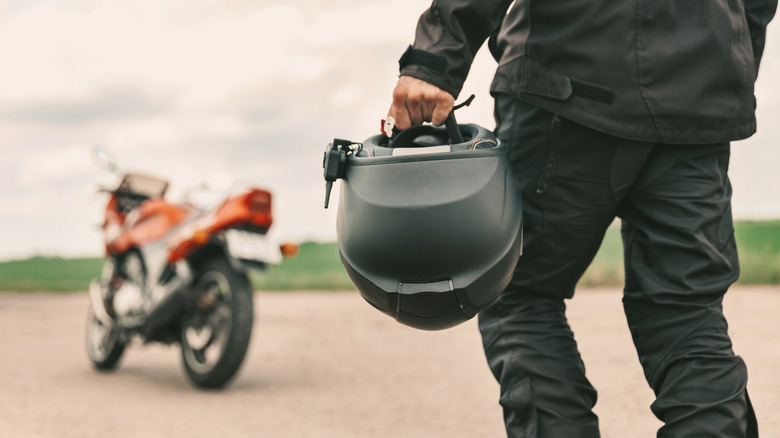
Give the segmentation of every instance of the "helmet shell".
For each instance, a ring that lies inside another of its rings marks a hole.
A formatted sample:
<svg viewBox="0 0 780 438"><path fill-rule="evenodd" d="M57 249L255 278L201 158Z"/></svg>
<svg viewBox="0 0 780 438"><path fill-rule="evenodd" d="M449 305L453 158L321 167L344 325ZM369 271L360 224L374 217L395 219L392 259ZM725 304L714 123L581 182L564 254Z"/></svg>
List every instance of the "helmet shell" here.
<svg viewBox="0 0 780 438"><path fill-rule="evenodd" d="M366 301L403 324L428 331L452 327L465 321L496 299L509 282L522 249L522 203L519 188L508 159L506 147L490 132L476 125L459 125L465 142L446 146L446 131L441 128L426 127L408 147L391 147L384 136L372 137L365 141L361 151L349 157L341 190L337 221L337 238L341 259L350 277Z"/></svg>

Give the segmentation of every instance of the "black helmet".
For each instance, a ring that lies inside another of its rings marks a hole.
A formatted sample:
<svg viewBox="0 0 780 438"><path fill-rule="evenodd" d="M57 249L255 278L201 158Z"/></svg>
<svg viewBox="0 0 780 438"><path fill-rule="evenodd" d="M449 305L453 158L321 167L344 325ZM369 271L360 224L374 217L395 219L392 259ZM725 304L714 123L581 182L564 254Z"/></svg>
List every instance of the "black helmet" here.
<svg viewBox="0 0 780 438"><path fill-rule="evenodd" d="M445 329L466 321L497 298L509 282L522 250L522 205L519 187L510 166L505 145L490 131L473 124L458 125L453 123L446 129L426 125L411 128L390 139L382 135L371 137L361 144L337 139L326 150L324 167L329 193L331 182L343 177L337 219L337 239L341 259L351 279L365 300L378 309L402 323L419 329L432 330ZM459 135L462 139L448 140Z"/></svg>

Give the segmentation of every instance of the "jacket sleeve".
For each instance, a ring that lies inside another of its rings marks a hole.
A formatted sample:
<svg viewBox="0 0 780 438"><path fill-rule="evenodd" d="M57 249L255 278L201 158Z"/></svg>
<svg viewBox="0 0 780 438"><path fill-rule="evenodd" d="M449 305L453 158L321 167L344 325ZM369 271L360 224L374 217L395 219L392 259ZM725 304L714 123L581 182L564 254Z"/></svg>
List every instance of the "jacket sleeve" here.
<svg viewBox="0 0 780 438"><path fill-rule="evenodd" d="M457 97L467 76L475 55L487 37L499 27L512 0L433 0L432 6L421 15L418 24L414 43L401 59L401 74L418 78L437 86Z"/></svg>
<svg viewBox="0 0 780 438"><path fill-rule="evenodd" d="M778 0L745 0L744 4L746 17L753 49L755 64L755 70L758 71L766 40L766 29L767 25L774 16L778 5Z"/></svg>

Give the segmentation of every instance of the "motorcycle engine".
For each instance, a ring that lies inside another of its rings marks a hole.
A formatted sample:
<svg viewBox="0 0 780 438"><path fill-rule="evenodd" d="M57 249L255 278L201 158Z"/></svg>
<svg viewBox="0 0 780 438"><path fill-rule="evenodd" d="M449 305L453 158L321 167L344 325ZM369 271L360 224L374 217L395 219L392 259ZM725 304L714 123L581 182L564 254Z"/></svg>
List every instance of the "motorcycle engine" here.
<svg viewBox="0 0 780 438"><path fill-rule="evenodd" d="M142 288L134 283L126 280L115 292L113 300L113 307L118 319L135 319L144 315L144 300Z"/></svg>

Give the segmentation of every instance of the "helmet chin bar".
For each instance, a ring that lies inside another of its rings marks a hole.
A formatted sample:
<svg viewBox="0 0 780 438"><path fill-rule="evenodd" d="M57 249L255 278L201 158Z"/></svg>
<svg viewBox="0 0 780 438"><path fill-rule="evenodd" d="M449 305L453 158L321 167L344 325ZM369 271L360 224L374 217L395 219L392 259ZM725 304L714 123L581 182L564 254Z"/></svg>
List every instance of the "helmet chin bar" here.
<svg viewBox="0 0 780 438"><path fill-rule="evenodd" d="M424 330L440 330L453 327L473 317L478 310L469 304L464 296L465 290L456 290L449 287L443 289L439 283L446 283L452 286L452 281L414 284L416 291L411 293L403 293L404 284L400 283L398 293L387 292L379 288L352 268L349 264L345 263L348 274L357 287L362 297L370 304L382 312L392 317L401 324Z"/></svg>

